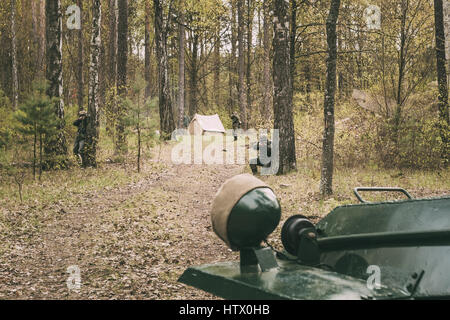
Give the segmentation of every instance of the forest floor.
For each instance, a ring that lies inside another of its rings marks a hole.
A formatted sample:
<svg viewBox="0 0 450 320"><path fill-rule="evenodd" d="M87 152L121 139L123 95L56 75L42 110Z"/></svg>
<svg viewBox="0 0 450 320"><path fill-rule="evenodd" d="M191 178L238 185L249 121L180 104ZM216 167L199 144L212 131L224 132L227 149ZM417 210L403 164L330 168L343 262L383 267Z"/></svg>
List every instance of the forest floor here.
<svg viewBox="0 0 450 320"><path fill-rule="evenodd" d="M5 180L0 187L0 299L215 299L211 295L178 283L178 278L188 266L238 259L238 255L230 251L212 232L209 211L215 194L224 181L235 175L250 171L245 166L235 165L218 166L174 165L170 160L171 144L163 146L159 156L145 162L141 174L136 173L134 166L103 163L98 170L72 169L68 171L45 173L42 183L34 182L24 187L24 202L18 201L14 184ZM299 172L282 177L261 177L272 187L279 198L283 209L283 221L292 214L300 213L317 220L340 204L357 203L352 194L353 186L404 186L416 197L429 197L450 194L450 171L430 172L410 172L352 169L338 169L335 178L335 196L321 201L318 192L320 172L299 164ZM77 292L68 290L66 281L70 277L66 270L71 266L78 266L81 273L81 289ZM269 240L280 248L279 228Z"/></svg>

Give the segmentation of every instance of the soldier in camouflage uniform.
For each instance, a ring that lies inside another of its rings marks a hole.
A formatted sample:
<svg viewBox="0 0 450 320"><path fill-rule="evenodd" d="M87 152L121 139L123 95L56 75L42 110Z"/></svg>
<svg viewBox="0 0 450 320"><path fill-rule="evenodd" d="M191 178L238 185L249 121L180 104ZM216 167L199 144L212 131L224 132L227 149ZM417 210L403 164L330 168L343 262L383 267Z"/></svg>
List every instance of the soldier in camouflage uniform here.
<svg viewBox="0 0 450 320"><path fill-rule="evenodd" d="M233 130L234 140L235 141L237 141L238 137L238 131L241 127L242 124L239 118L236 113L233 113L231 117Z"/></svg>
<svg viewBox="0 0 450 320"><path fill-rule="evenodd" d="M250 167L252 171L253 175L259 174L258 173L258 167L262 167L269 168L271 167L271 160L267 163L263 163L261 160L262 156L261 155L261 151L263 148L266 152L265 156L266 156L271 159L272 151L272 142L265 137L262 137L259 142L258 142L254 145L254 149L258 151L258 155L257 159L254 159L249 162L251 162Z"/></svg>
<svg viewBox="0 0 450 320"><path fill-rule="evenodd" d="M85 144L86 135L87 133L87 129L88 115L86 111L80 111L78 115L79 116L77 120L72 124L77 127L78 127L77 136L74 145L73 152L75 156L76 156L82 161L83 156L83 152Z"/></svg>

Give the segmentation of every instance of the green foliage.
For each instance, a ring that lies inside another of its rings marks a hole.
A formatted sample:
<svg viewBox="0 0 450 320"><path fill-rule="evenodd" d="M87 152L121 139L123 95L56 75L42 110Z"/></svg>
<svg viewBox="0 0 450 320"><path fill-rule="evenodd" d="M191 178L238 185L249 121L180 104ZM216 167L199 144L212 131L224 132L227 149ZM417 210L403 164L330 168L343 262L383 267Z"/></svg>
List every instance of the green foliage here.
<svg viewBox="0 0 450 320"><path fill-rule="evenodd" d="M115 138L115 130L117 123L118 119L118 115L117 110L120 99L117 93L117 87L113 86L106 91L105 103L104 107L103 114L105 120L106 132L111 138Z"/></svg>
<svg viewBox="0 0 450 320"><path fill-rule="evenodd" d="M17 127L19 132L25 135L33 135L40 136L45 135L49 136L54 134L57 132L57 128L59 121L55 113L54 108L55 100L48 97L45 92L46 92L47 85L43 82L38 81L33 84L34 91L28 98L25 103L21 105L15 116L21 125Z"/></svg>
<svg viewBox="0 0 450 320"><path fill-rule="evenodd" d="M141 77L137 77L129 91L130 95L123 102L127 113L125 118L126 132L127 135L136 137L137 147L137 158L140 165L141 153L144 145L149 149L153 146L157 138L155 133L159 125L158 121L154 115L156 110L158 99L148 99L146 102L144 96L146 84L145 80Z"/></svg>
<svg viewBox="0 0 450 320"><path fill-rule="evenodd" d="M25 103L20 106L19 110L15 113L15 117L18 122L16 128L17 132L27 137L33 137L33 171L35 176L36 151L38 142L39 144L40 174L42 169L43 147L43 143L44 139L53 136L56 132L60 121L57 117L54 111L54 105L57 100L46 95L47 84L42 81L35 81L33 85L34 90Z"/></svg>
<svg viewBox="0 0 450 320"><path fill-rule="evenodd" d="M11 104L8 98L4 94L0 89L0 156L5 152L1 150L6 150L11 141L13 134L13 118L11 110Z"/></svg>

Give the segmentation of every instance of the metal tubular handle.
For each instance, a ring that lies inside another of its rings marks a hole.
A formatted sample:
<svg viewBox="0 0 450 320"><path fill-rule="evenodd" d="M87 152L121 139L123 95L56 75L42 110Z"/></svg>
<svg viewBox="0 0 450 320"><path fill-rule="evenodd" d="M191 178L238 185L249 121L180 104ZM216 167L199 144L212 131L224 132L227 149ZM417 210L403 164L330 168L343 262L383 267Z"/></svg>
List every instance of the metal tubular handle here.
<svg viewBox="0 0 450 320"><path fill-rule="evenodd" d="M359 193L360 191L379 192L400 192L404 194L409 200L413 199L412 197L405 189L401 188L397 188L377 187L359 187L354 189L354 193L358 200L362 203L368 203L370 202L364 200Z"/></svg>
<svg viewBox="0 0 450 320"><path fill-rule="evenodd" d="M378 248L403 247L436 246L448 246L450 243L450 230L432 230L430 231L412 231L390 232L369 233L327 237L319 239L318 242L319 247L322 252L339 251L356 250Z"/></svg>

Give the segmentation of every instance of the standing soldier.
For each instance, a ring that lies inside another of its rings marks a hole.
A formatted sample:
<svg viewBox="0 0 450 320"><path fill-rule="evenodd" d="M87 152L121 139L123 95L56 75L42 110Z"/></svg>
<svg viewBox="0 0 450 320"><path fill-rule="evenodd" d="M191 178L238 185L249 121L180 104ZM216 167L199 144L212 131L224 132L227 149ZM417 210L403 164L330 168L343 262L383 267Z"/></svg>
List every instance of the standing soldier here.
<svg viewBox="0 0 450 320"><path fill-rule="evenodd" d="M183 119L183 122L184 128L188 128L190 124L191 120L189 116L187 115L185 115Z"/></svg>
<svg viewBox="0 0 450 320"><path fill-rule="evenodd" d="M74 155L83 163L83 151L84 149L87 130L88 119L88 115L86 111L80 111L78 115L78 119L72 124L77 127L78 127L77 135L74 146L73 151Z"/></svg>
<svg viewBox="0 0 450 320"><path fill-rule="evenodd" d="M235 112L234 112L231 117L233 130L234 140L235 141L237 141L238 137L238 131L241 127L242 124L239 118Z"/></svg>

